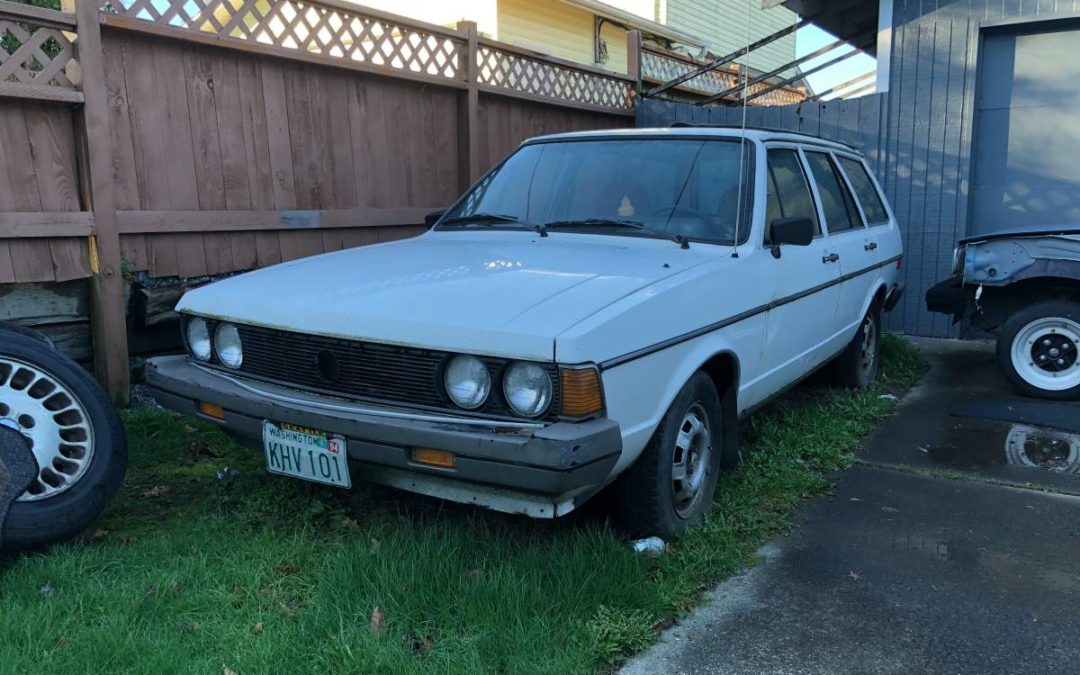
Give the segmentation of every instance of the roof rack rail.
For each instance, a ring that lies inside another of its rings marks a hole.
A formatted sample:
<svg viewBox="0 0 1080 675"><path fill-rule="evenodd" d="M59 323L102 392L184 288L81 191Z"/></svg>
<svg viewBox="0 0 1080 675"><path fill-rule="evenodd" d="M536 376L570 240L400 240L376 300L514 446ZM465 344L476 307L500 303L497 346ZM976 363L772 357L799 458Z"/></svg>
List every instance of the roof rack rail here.
<svg viewBox="0 0 1080 675"><path fill-rule="evenodd" d="M827 141L831 143L835 143L859 152L857 147L849 143L832 139L828 139L803 132L789 129L756 125L746 125L745 129L750 130L789 134L803 136ZM704 123L684 121L675 121L670 124L668 128L708 128L731 129L740 129L745 128L739 124Z"/></svg>

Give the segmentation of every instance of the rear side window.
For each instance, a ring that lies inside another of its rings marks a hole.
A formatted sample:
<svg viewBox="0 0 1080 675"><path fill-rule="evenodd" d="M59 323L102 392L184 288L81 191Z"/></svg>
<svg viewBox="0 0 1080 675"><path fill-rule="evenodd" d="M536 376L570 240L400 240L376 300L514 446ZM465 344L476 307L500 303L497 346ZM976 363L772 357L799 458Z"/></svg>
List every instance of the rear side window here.
<svg viewBox="0 0 1080 675"><path fill-rule="evenodd" d="M793 149L772 149L768 151L769 195L767 207L766 240L768 244L768 225L776 218L808 217L815 225L815 232L821 235L821 229L808 184L797 154Z"/></svg>
<svg viewBox="0 0 1080 675"><path fill-rule="evenodd" d="M807 152L806 157L817 186L827 227L830 234L862 227L861 218L851 195L841 180L828 154L816 152Z"/></svg>
<svg viewBox="0 0 1080 675"><path fill-rule="evenodd" d="M889 218L881 198L876 189L867 171L861 162L853 158L838 156L838 161L845 174L846 174L869 225L877 225L887 223Z"/></svg>

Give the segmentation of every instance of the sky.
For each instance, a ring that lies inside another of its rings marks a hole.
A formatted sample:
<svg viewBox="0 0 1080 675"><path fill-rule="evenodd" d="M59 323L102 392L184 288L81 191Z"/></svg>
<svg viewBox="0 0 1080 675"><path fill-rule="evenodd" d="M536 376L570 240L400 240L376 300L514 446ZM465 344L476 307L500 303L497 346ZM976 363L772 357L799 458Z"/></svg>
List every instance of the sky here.
<svg viewBox="0 0 1080 675"><path fill-rule="evenodd" d="M876 68L876 60L869 55L859 54L808 77L809 84L815 92L823 92L836 85L859 76ZM836 40L834 36L810 24L796 32L796 52L799 57L812 52ZM852 51L851 47L845 45L805 63L801 67L804 71L834 58L844 53ZM873 78L854 86L852 90L873 82Z"/></svg>

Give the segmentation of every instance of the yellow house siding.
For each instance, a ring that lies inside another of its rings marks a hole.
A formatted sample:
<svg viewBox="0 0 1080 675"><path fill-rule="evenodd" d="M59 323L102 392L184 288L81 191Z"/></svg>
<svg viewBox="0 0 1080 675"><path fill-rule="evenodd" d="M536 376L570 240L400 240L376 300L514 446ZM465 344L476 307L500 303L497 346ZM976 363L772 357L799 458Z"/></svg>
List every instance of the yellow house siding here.
<svg viewBox="0 0 1080 675"><path fill-rule="evenodd" d="M591 13L554 0L498 0L497 13L497 32L494 37L501 41L550 54L554 56L586 64L594 64L594 45L593 41L594 19ZM601 35L607 44L609 59L602 67L619 72L626 72L626 30L605 23Z"/></svg>
<svg viewBox="0 0 1080 675"><path fill-rule="evenodd" d="M782 7L762 10L760 0L666 0L666 17L660 17L661 21L672 28L700 36L709 44L711 50L718 54L727 54L745 46L747 33L747 13L749 8L750 18L750 42L754 41L789 26L797 20L795 14ZM750 53L747 65L758 70L767 71L795 59L795 35L791 35Z"/></svg>

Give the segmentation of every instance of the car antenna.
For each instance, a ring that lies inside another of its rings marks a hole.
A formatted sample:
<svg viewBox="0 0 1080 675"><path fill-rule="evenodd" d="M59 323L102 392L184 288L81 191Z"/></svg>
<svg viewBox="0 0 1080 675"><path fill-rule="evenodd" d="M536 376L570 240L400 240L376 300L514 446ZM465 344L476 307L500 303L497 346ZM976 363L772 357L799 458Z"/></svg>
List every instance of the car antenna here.
<svg viewBox="0 0 1080 675"><path fill-rule="evenodd" d="M746 168L744 155L746 146L746 96L748 88L748 63L744 63L738 71L738 75L742 80L742 86L740 94L741 112L738 197L731 258L738 258L739 232L742 215L743 203L745 195L745 184L744 179ZM752 9L753 0L746 0L746 23L744 56L748 57L750 52L750 44Z"/></svg>

